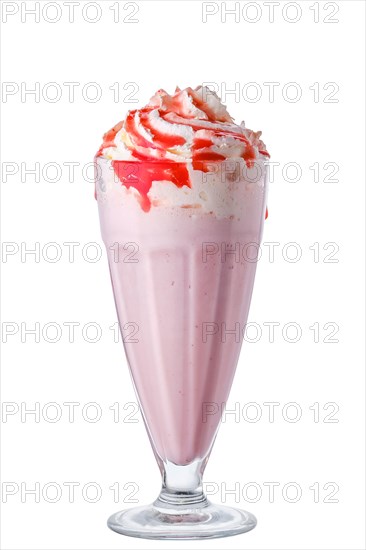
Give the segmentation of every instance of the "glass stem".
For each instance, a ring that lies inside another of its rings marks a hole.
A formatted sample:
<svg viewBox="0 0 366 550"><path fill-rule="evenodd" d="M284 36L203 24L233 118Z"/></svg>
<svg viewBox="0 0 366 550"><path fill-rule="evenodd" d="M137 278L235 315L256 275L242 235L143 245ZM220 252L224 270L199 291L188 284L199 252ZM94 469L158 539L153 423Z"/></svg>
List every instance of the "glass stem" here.
<svg viewBox="0 0 366 550"><path fill-rule="evenodd" d="M154 506L166 512L171 513L174 509L176 514L178 506L181 513L184 509L199 508L207 507L209 503L204 493L202 485L202 476L207 460L199 460L187 465L178 465L168 462L164 462L162 480L162 489L160 494L154 503Z"/></svg>

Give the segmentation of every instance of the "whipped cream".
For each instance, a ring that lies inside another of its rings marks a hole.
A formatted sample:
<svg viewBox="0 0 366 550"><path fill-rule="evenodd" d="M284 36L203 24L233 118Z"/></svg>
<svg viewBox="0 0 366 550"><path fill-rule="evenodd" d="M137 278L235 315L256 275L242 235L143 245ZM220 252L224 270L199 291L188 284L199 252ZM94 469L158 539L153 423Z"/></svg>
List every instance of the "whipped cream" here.
<svg viewBox="0 0 366 550"><path fill-rule="evenodd" d="M225 202L225 197L231 201L233 174L227 170L227 161L236 163L235 171L242 173L238 180L254 182L243 173L243 167L251 172L255 166L263 171L264 162L269 156L265 146L261 139L261 132L254 132L246 128L244 122L237 126L215 92L206 87L199 86L195 88L177 89L172 96L160 89L144 108L129 111L124 119L105 134L97 156L110 161L118 179L126 189L136 191L141 208L147 213L152 206L173 204L181 207L200 208L208 213L215 209L212 203ZM216 176L219 165L223 166L224 178ZM263 173L257 178L258 184L263 185ZM211 172L216 177L207 180Z"/></svg>
<svg viewBox="0 0 366 550"><path fill-rule="evenodd" d="M181 90L178 87L172 96L160 89L151 99L146 107L128 112L125 120L120 122L104 135L103 143L97 155L113 160L166 160L180 162L192 162L194 167L201 169L200 162L218 161L230 158L242 158L249 164L258 158L264 158L269 156L265 146L261 139L261 132L254 132L246 128L244 121L239 125L235 124L217 94L206 87L199 86L195 89L189 88Z"/></svg>

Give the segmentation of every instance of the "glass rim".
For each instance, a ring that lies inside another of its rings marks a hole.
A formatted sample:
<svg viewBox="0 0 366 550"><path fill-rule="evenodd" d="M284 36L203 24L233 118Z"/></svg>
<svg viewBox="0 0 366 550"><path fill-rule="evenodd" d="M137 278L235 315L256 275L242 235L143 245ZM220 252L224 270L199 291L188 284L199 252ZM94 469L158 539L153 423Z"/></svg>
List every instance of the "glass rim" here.
<svg viewBox="0 0 366 550"><path fill-rule="evenodd" d="M117 159L107 158L101 155L93 157L95 162L99 162L103 161L108 163L119 162L131 164L152 164L150 165L165 164L170 166L177 165L193 165L194 162L198 164L199 163L217 165L232 163L244 163L249 170L252 166L248 166L245 160L241 157L237 157L222 159L206 160L202 159L194 161L192 158L183 159L178 161L171 159L146 159L146 160L135 158L137 159ZM258 163L266 165L270 161L270 157L262 156L257 158L250 162L254 165Z"/></svg>

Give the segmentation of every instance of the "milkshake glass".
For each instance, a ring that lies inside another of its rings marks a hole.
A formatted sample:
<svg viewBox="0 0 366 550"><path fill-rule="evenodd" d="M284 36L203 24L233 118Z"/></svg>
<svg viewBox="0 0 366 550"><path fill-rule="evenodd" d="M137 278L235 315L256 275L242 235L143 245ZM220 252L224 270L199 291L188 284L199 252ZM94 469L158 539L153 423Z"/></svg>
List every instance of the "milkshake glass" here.
<svg viewBox="0 0 366 550"><path fill-rule="evenodd" d="M251 530L257 522L251 513L209 503L202 488L202 477L220 422L222 411L228 397L238 360L252 293L266 207L266 174L265 155L258 155L248 163L243 156L218 159L207 151L207 134L204 154L197 158L174 159L142 156L140 150L136 158L109 158L103 151L96 159L96 189L102 236L106 247L115 302L127 359L143 417L162 477L162 491L153 504L116 513L108 521L109 528L123 534L147 538L189 539L221 537ZM135 138L136 147L142 143Z"/></svg>

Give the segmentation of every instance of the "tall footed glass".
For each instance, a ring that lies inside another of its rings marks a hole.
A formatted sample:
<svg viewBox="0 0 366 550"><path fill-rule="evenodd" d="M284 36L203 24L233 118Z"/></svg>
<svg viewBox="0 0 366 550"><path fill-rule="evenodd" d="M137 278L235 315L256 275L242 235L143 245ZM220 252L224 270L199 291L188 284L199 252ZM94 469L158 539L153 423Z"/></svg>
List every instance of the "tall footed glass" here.
<svg viewBox="0 0 366 550"><path fill-rule="evenodd" d="M219 425L222 411L228 397L238 360L251 298L266 206L266 166L259 160L249 170L243 161L226 161L213 163L203 171L195 170L189 165L191 188L174 186L174 171L180 169L179 163L110 161L100 157L96 161L96 188L102 235L107 251L114 296L127 359L146 427L162 476L162 491L153 504L116 513L108 521L109 528L126 535L148 538L189 539L221 537L245 532L256 526L256 519L248 512L210 503L202 489L202 477ZM160 180L165 169L170 181L154 181L148 196L143 196L144 178L156 171ZM121 170L128 174L129 188L120 181ZM138 179L140 192L135 189Z"/></svg>

